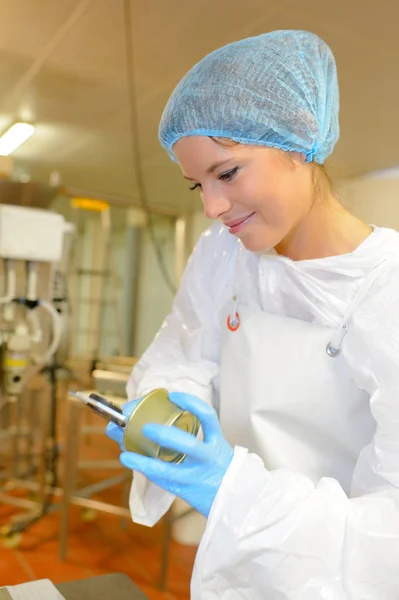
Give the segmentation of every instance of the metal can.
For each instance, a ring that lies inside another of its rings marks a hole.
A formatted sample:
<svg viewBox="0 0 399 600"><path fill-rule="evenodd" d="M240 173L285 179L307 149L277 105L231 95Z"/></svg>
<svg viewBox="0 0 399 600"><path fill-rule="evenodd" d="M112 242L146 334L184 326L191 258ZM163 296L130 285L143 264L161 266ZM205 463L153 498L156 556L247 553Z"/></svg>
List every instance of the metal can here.
<svg viewBox="0 0 399 600"><path fill-rule="evenodd" d="M130 416L124 429L124 446L126 450L149 457L157 458L166 462L173 463L179 463L183 461L186 455L170 449L162 447L148 439L142 432L143 426L149 423L160 424L166 426L173 426L195 436L199 433L200 423L197 417L191 413L179 407L170 400L166 389L156 389L146 395L140 400Z"/></svg>

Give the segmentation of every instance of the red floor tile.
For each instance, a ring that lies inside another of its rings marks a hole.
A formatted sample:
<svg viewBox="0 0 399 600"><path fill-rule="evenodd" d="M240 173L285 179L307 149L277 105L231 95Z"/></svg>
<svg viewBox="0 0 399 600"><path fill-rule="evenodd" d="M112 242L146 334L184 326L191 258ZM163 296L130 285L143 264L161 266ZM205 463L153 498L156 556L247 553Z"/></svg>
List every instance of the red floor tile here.
<svg viewBox="0 0 399 600"><path fill-rule="evenodd" d="M15 551L3 548L0 547L0 587L9 585L13 585L26 582L31 580L31 577Z"/></svg>

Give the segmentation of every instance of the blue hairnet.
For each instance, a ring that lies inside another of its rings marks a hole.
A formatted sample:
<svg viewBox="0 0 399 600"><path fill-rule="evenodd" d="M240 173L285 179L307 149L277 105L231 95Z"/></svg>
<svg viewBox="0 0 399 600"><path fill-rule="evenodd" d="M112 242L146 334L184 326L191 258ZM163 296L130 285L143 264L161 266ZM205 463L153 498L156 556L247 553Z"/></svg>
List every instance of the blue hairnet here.
<svg viewBox="0 0 399 600"><path fill-rule="evenodd" d="M304 31L275 31L229 44L209 54L191 69L179 83L172 94L163 113L159 128L159 140L174 161L173 145L182 137L196 135L228 138L241 143L273 147L288 151L298 151L306 155L306 160L322 164L331 153L339 137L339 94L335 60L329 47L317 35Z"/></svg>

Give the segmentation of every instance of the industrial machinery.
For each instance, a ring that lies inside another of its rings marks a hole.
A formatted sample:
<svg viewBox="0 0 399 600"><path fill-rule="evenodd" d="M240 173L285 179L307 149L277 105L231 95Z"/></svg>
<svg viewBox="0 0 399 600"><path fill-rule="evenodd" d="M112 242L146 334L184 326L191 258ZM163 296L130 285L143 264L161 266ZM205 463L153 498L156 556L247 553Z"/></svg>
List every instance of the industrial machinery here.
<svg viewBox="0 0 399 600"><path fill-rule="evenodd" d="M56 449L50 438L55 438L54 429L50 436L49 416L55 409L55 400L51 388L52 379L45 376L49 372L53 374L56 354L61 347L65 325L66 302L64 290L58 280L58 288L55 280L56 266L61 272L65 232L71 230L62 215L46 210L3 204L0 207L0 271L3 283L3 294L0 298L0 504L7 504L21 508L29 512L25 517L17 516L12 525L2 530L3 536L23 530L23 525L40 515L46 502L45 487L55 485L54 461ZM21 487L38 494L39 500L27 500L14 493Z"/></svg>

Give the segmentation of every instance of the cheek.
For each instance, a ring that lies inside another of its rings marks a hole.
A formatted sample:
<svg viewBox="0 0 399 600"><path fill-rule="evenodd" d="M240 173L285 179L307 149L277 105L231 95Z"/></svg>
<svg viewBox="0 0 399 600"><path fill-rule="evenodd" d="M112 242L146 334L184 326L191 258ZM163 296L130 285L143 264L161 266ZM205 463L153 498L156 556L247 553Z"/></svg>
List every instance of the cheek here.
<svg viewBox="0 0 399 600"><path fill-rule="evenodd" d="M303 183L295 172L290 169L285 169L258 168L247 172L245 178L237 181L231 199L235 204L258 212L269 225L283 226L289 226L304 212L303 201Z"/></svg>
<svg viewBox="0 0 399 600"><path fill-rule="evenodd" d="M234 195L234 202L241 205L257 211L261 211L265 210L270 202L270 191L264 180L260 179L260 180L253 177L248 177L242 182L238 182L237 186L235 186Z"/></svg>
<svg viewBox="0 0 399 600"><path fill-rule="evenodd" d="M272 176L265 173L263 170L259 169L256 174L250 173L237 191L242 203L249 205L262 212L274 214L275 213L280 214L286 205L285 198L289 184L285 182L283 177L277 176L274 172Z"/></svg>
<svg viewBox="0 0 399 600"><path fill-rule="evenodd" d="M292 213L291 203L286 193L281 189L276 188L274 189L264 187L261 191L258 187L257 193L253 195L254 201L252 205L267 222L278 224L285 223L289 218Z"/></svg>
<svg viewBox="0 0 399 600"><path fill-rule="evenodd" d="M306 199L308 195L303 194L301 186L290 177L290 174L286 174L275 180L270 182L270 185L265 185L257 187L258 192L256 196L259 211L266 220L279 225L289 225L296 220L303 213L307 210L308 201Z"/></svg>

